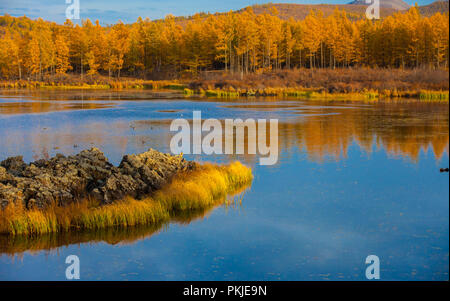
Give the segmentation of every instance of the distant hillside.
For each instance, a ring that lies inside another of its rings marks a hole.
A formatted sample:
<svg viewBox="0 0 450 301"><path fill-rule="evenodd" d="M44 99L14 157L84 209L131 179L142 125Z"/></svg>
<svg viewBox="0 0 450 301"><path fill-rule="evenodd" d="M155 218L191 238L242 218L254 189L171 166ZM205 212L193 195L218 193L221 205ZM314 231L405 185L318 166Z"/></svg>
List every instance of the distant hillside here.
<svg viewBox="0 0 450 301"><path fill-rule="evenodd" d="M410 5L405 2L402 0L380 0L380 7L390 8L398 10L406 10L410 8ZM369 4L366 4L365 0L356 0L351 2L348 4L355 5L365 5L367 6Z"/></svg>
<svg viewBox="0 0 450 301"><path fill-rule="evenodd" d="M299 20L303 20L310 12L311 10L318 11L322 11L325 17L331 15L337 7L340 10L344 9L352 19L356 19L364 17L368 6L364 0L356 0L349 4L340 5L326 4L295 4L275 3L271 3L260 5L255 5L251 7L256 14L270 13L273 7L278 11L279 17L286 20L292 18ZM395 13L395 12L402 11L409 9L410 5L401 0L380 0L381 2L380 14L382 18L386 17ZM425 16L430 16L438 12L444 13L448 13L449 5L449 1L437 1L425 6L419 6L420 13ZM245 11L245 8L239 11Z"/></svg>
<svg viewBox="0 0 450 301"><path fill-rule="evenodd" d="M438 12L443 13L449 12L449 1L436 1L428 5L422 6L419 7L419 10L422 15L429 16L434 14Z"/></svg>
<svg viewBox="0 0 450 301"><path fill-rule="evenodd" d="M253 11L257 14L270 13L272 8L275 7L278 12L279 17L286 20L290 18L293 18L298 20L302 20L309 14L311 10L315 11L319 11L323 12L324 16L326 17L332 14L337 7L340 11L344 9L349 15L353 19L358 19L364 17L368 5L360 5L346 4L342 5L324 4L286 4L280 3L276 4L268 3L269 4L257 5L252 6ZM382 18L393 14L399 10L387 7L381 7L380 14ZM242 9L241 11L246 10Z"/></svg>

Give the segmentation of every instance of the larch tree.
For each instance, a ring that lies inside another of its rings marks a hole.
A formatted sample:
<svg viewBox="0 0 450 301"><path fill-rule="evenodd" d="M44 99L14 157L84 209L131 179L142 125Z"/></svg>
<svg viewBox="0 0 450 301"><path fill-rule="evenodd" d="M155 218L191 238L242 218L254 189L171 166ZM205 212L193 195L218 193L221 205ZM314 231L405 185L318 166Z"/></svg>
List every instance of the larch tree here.
<svg viewBox="0 0 450 301"><path fill-rule="evenodd" d="M56 68L55 70L57 74L65 74L68 70L72 70L72 66L70 65L70 61L69 59L70 53L68 44L62 34L58 34L55 39L55 49L56 57L55 55L56 64Z"/></svg>

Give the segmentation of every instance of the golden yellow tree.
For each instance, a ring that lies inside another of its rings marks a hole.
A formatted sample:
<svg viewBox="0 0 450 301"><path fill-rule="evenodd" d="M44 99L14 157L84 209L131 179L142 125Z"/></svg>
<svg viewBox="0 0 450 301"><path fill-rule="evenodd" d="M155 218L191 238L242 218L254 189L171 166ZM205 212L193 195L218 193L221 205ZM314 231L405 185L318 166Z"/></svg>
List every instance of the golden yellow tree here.
<svg viewBox="0 0 450 301"><path fill-rule="evenodd" d="M65 40L63 36L64 35L57 35L55 41L56 63L56 68L55 70L57 74L65 74L68 70L72 70L72 66L70 65L69 56L70 55L69 50L68 44Z"/></svg>

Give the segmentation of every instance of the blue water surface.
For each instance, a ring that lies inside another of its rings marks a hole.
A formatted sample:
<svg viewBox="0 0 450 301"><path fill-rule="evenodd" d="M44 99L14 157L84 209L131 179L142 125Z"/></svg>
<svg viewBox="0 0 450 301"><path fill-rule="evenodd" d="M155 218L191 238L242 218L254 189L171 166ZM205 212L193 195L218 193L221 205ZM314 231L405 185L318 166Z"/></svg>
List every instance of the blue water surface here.
<svg viewBox="0 0 450 301"><path fill-rule="evenodd" d="M449 173L440 173L439 168L449 166L448 143L448 104L388 103L384 104L263 99L218 100L187 99L180 95L155 95L148 92L88 92L72 91L39 93L2 91L0 95L0 161L10 156L22 155L27 163L59 153L70 155L94 146L102 150L112 163L118 164L124 154L142 152L151 147L166 152L170 151L170 122L176 118L192 119L193 110L201 110L203 119L210 118L275 118L279 119L280 155L275 166L259 166L258 155L230 156L186 155L187 159L217 162L227 162L237 159L252 167L254 176L252 186L244 193L241 206L218 206L204 216L185 223L172 223L139 238L108 240L68 241L41 248L32 243L24 248L16 247L0 252L0 280L65 280L66 256L73 254L81 258L81 280L365 280L366 257L373 254L380 257L381 280L449 280Z"/></svg>

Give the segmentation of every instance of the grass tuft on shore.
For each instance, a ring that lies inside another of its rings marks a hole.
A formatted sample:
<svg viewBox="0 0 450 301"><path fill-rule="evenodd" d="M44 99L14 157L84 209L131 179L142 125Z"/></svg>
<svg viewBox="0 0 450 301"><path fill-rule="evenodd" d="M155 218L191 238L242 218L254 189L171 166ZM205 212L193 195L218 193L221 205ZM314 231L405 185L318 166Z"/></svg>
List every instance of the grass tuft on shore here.
<svg viewBox="0 0 450 301"><path fill-rule="evenodd" d="M232 194L251 184L253 178L251 169L237 162L222 166L206 164L193 171L183 173L174 177L171 182L150 196L142 200L138 200L128 197L119 202L100 206L96 200L88 199L62 207L54 205L44 210L36 209L26 209L23 205L12 202L2 210L0 210L0 233L12 235L39 235L48 233L78 230L95 230L110 227L121 227L125 228L140 225L155 225L167 221L171 218L189 211L201 210L222 203L226 200L227 195Z"/></svg>

